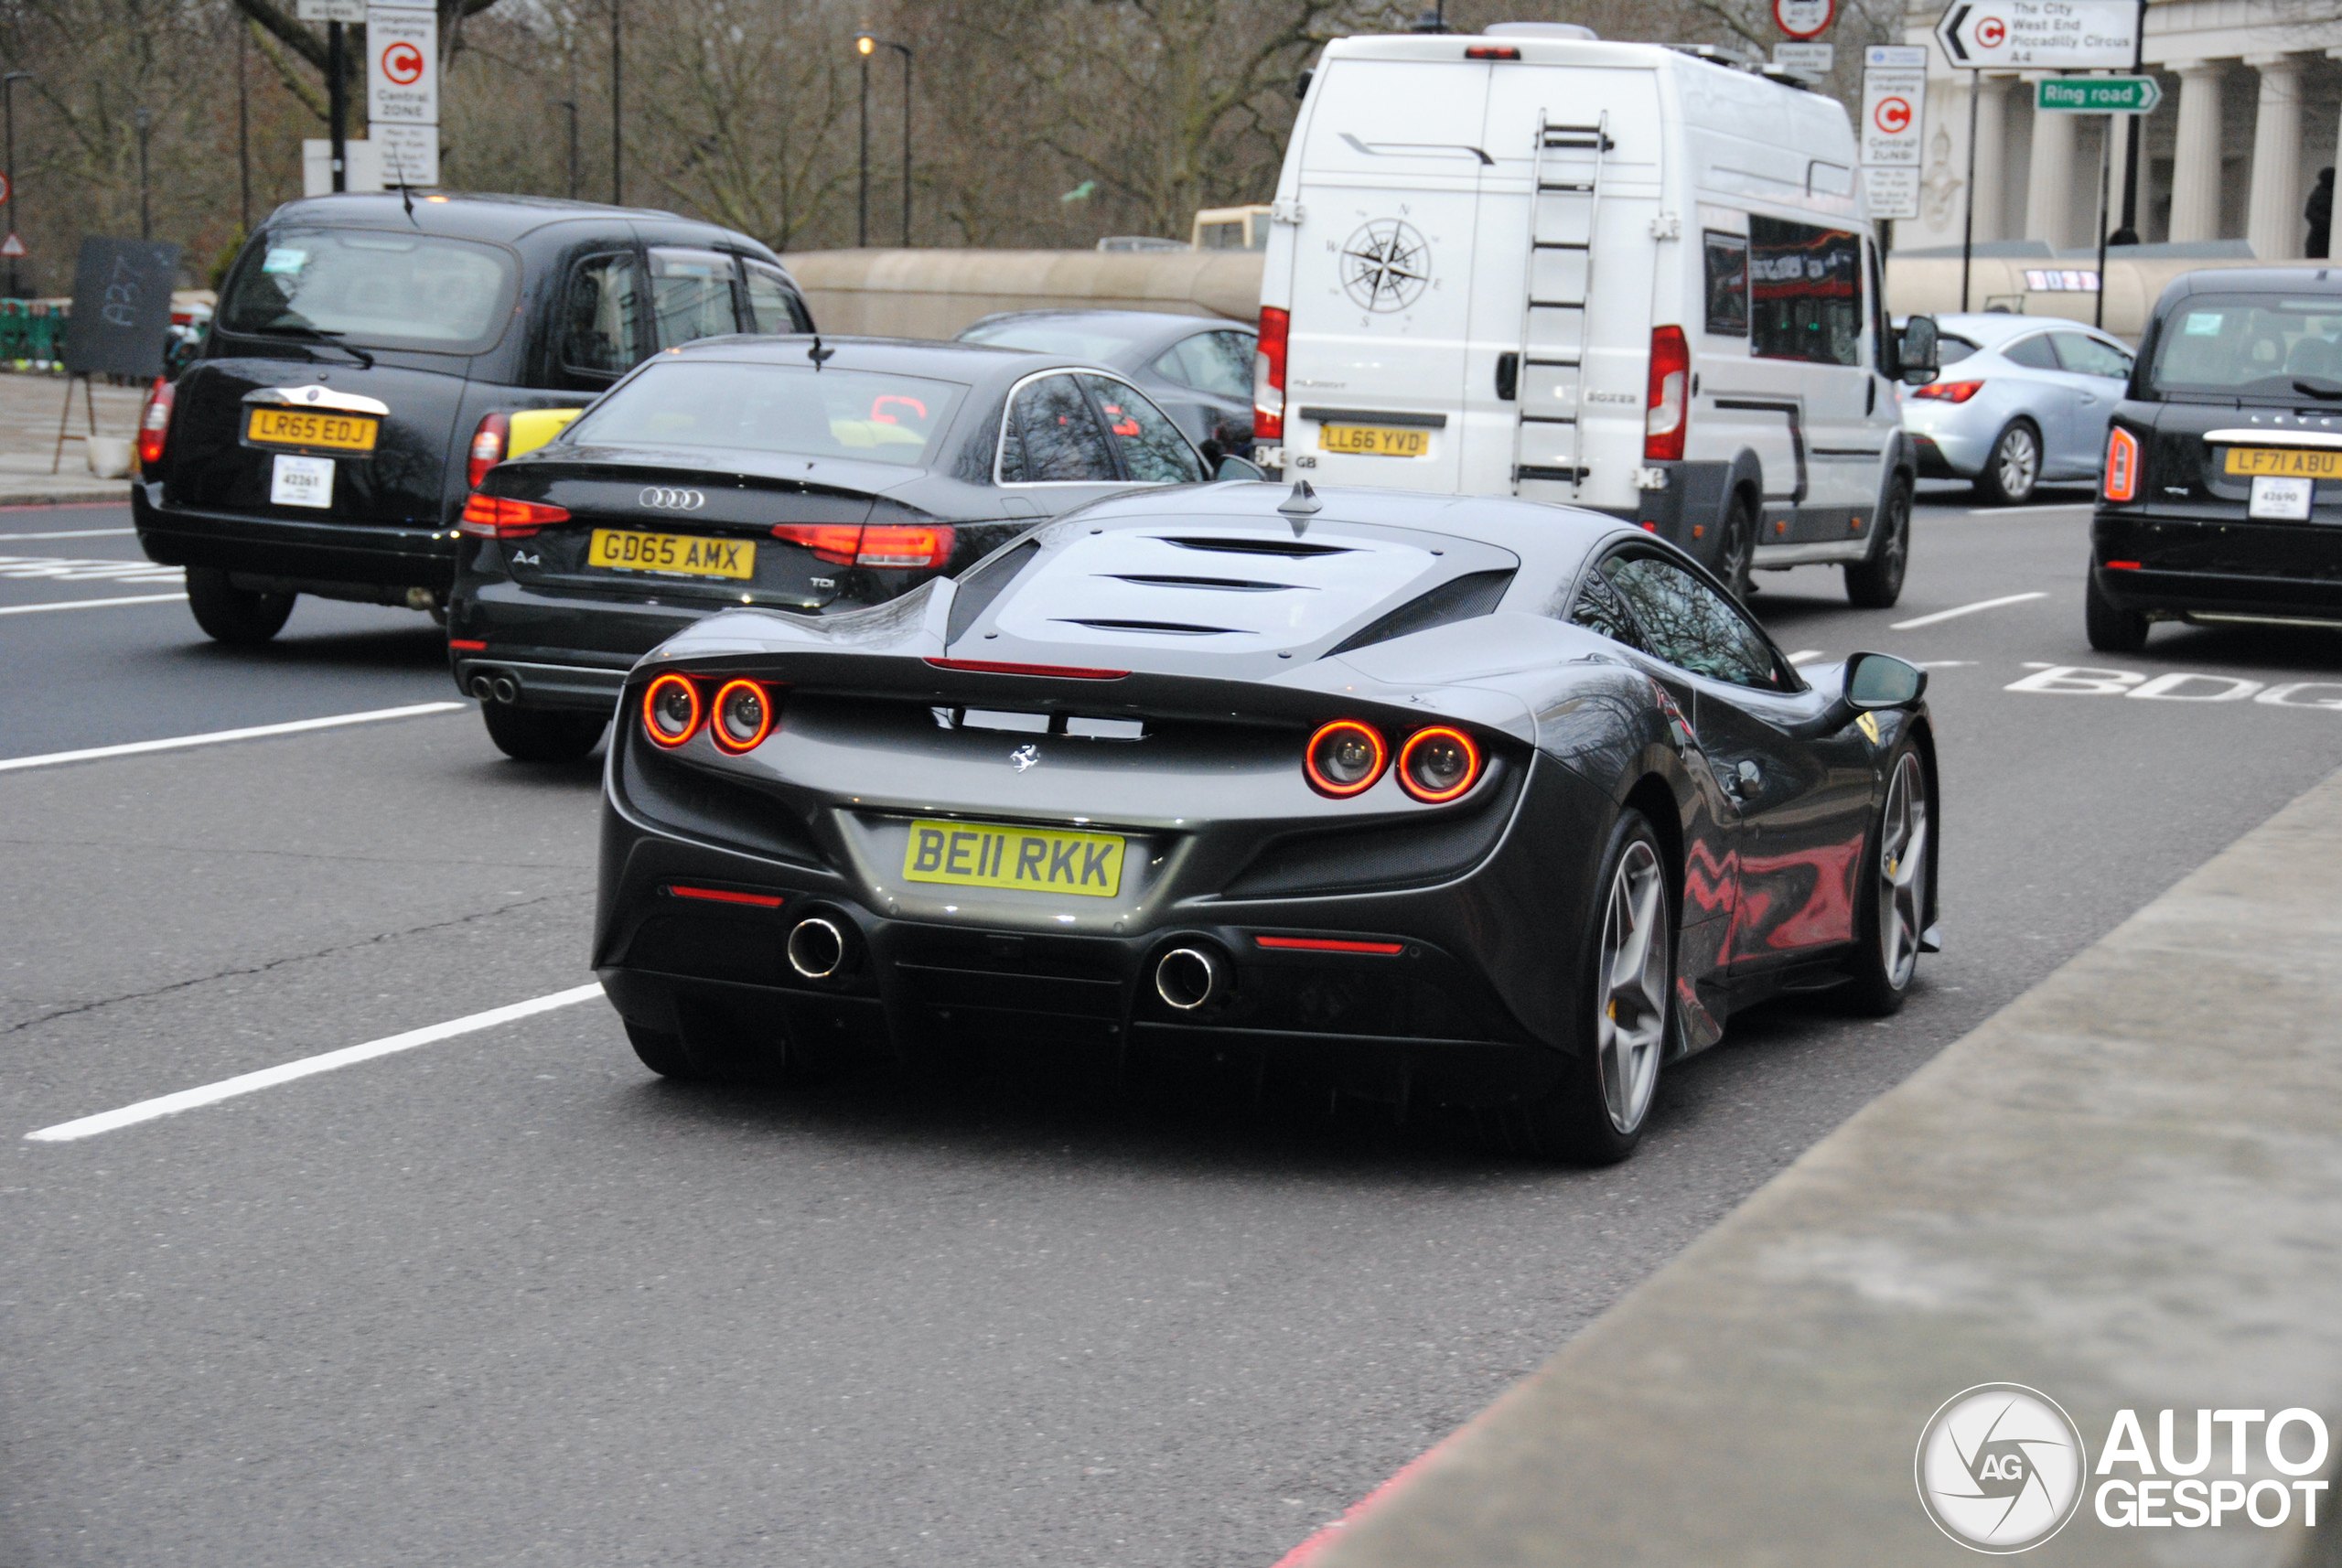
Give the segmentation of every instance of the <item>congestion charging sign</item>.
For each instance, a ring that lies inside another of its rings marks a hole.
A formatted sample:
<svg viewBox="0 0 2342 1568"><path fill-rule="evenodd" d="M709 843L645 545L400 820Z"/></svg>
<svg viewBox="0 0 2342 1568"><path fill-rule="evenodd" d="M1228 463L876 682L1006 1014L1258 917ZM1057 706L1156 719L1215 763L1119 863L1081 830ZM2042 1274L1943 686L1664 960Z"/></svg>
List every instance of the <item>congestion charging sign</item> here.
<svg viewBox="0 0 2342 1568"><path fill-rule="evenodd" d="M2133 65L2142 7L2133 0L1954 0L1939 22L1934 33L1952 67L1964 70L2036 69L2072 70L2128 68Z"/></svg>
<svg viewBox="0 0 2342 1568"><path fill-rule="evenodd" d="M370 138L377 151L382 177L387 185L427 187L439 184L438 84L438 18L430 0L414 5L374 2L367 10Z"/></svg>
<svg viewBox="0 0 2342 1568"><path fill-rule="evenodd" d="M1860 159L1872 218L1918 218L1928 54L1922 46L1872 46L1865 50Z"/></svg>

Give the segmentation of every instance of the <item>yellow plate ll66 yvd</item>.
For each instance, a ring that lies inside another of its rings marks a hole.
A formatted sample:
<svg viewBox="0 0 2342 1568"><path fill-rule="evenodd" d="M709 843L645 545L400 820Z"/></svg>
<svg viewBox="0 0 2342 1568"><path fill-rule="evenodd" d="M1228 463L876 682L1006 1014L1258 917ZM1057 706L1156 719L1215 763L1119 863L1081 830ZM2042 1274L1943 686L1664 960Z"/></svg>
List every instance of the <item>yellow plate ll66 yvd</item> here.
<svg viewBox="0 0 2342 1568"><path fill-rule="evenodd" d="M1125 841L1118 835L929 820L913 821L901 873L908 881L1107 897L1118 893Z"/></svg>
<svg viewBox="0 0 2342 1568"><path fill-rule="evenodd" d="M614 570L668 573L750 581L755 575L756 545L753 542L661 534L628 530L596 529L591 536L587 565Z"/></svg>

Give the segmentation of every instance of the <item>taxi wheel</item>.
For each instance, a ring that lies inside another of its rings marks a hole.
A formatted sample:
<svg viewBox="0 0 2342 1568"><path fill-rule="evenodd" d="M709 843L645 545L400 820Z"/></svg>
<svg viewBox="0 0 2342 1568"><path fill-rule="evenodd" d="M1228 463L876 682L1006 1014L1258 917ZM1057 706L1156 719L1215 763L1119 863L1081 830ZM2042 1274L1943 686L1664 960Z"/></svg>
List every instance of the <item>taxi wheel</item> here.
<svg viewBox="0 0 2342 1568"><path fill-rule="evenodd" d="M2029 500L2037 488L2042 469L2042 446L2039 430L2028 420L2019 418L2004 428L1995 442L1974 484L1980 499L1993 505L2018 505Z"/></svg>
<svg viewBox="0 0 2342 1568"><path fill-rule="evenodd" d="M2091 649L2101 652L2137 653L2146 645L2150 622L2144 614L2122 608L2104 596L2093 575L2087 582L2085 593L2085 630Z"/></svg>
<svg viewBox="0 0 2342 1568"><path fill-rule="evenodd" d="M273 639L287 621L297 596L292 593L270 593L239 589L231 585L228 573L219 568L187 567L185 577L190 608L200 628L214 639L231 645L247 646L263 643Z"/></svg>
<svg viewBox="0 0 2342 1568"><path fill-rule="evenodd" d="M510 757L525 762L570 762L584 758L594 749L607 721L595 714L534 708L490 702L480 710L492 742Z"/></svg>

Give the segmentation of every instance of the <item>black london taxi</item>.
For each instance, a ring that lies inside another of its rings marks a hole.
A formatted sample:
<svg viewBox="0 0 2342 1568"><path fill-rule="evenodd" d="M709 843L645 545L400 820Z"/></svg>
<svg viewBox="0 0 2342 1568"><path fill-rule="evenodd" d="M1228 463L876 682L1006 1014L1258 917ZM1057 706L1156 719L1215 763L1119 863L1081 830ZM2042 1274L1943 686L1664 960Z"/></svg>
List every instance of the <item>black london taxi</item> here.
<svg viewBox="0 0 2342 1568"><path fill-rule="evenodd" d="M158 383L142 422L132 510L140 542L151 560L186 566L189 605L201 629L221 641L255 644L276 635L300 594L446 613L465 499L488 467L560 427L553 410L582 407L656 351L710 336L811 329L801 294L774 252L746 235L665 212L521 197L392 192L301 199L275 209L231 263L205 347L175 383Z"/></svg>
<svg viewBox="0 0 2342 1568"><path fill-rule="evenodd" d="M2212 269L2181 275L2167 287L2148 321L2125 398L2113 413L2093 532L2085 626L2092 648L2110 652L2138 651L2154 621L2342 627L2342 268Z"/></svg>

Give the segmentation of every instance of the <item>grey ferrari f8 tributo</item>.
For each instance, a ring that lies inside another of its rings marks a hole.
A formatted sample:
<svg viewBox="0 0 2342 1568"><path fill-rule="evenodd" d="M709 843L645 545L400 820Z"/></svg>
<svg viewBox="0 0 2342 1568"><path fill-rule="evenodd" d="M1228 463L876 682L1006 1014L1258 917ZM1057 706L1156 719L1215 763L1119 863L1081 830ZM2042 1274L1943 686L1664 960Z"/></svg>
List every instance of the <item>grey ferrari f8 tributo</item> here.
<svg viewBox="0 0 2342 1568"><path fill-rule="evenodd" d="M1235 483L1126 493L1037 526L959 575L868 610L822 618L747 607L702 620L645 658L628 680L607 764L594 962L644 1063L662 1075L810 1074L849 1058L1053 1045L1118 1065L1187 1055L1275 1065L1361 1097L1476 1107L1533 1148L1587 1163L1624 1158L1642 1133L1665 1065L1716 1042L1731 1012L1782 991L1830 990L1875 1014L1899 1007L1935 935L1937 767L1921 670L1881 653L1799 671L1711 575L1667 543L1604 516L1511 500Z"/></svg>

